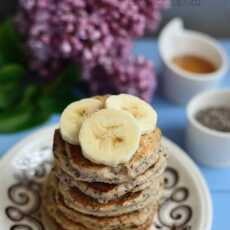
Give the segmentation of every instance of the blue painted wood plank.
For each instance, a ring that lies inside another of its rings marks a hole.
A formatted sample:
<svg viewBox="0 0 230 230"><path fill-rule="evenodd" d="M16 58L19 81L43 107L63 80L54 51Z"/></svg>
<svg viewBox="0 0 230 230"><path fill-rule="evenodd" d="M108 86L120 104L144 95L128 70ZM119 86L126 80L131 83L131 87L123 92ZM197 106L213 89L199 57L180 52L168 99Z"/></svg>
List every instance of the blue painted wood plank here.
<svg viewBox="0 0 230 230"><path fill-rule="evenodd" d="M230 230L230 220L229 216L230 210L230 197L229 193L225 193L221 192L219 193L212 193L213 205L213 211L214 209L213 217L213 221L212 230Z"/></svg>

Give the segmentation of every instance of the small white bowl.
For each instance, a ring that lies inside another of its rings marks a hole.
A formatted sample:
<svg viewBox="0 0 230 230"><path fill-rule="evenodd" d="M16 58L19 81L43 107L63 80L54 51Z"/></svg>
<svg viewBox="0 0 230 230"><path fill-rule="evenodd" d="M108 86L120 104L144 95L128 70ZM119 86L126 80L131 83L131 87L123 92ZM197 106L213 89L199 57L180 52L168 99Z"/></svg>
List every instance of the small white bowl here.
<svg viewBox="0 0 230 230"><path fill-rule="evenodd" d="M195 95L206 90L212 89L217 87L219 82L225 75L228 68L228 62L226 54L218 42L218 41L207 35L196 31L188 30L183 27L183 21L179 17L169 22L162 31L159 38L159 50L162 63L162 67L163 91L165 96L172 101L183 104L189 101ZM186 55L184 54L194 55L208 60L217 67L216 71L209 74L198 74L189 72L184 70L172 63L172 59L177 56Z"/></svg>
<svg viewBox="0 0 230 230"><path fill-rule="evenodd" d="M187 116L188 122L186 136L186 146L188 151L195 160L206 165L214 167L230 167L230 132L224 132L213 130L202 125L195 117L198 112L202 110L211 106L230 106L230 90L216 90L202 93L193 98L190 102L187 107Z"/></svg>

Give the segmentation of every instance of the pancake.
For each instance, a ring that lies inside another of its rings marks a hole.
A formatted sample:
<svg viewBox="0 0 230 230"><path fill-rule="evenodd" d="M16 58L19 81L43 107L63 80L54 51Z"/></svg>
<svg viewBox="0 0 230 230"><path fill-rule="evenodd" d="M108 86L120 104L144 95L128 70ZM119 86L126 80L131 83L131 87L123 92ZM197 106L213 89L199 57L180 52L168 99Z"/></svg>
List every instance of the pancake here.
<svg viewBox="0 0 230 230"><path fill-rule="evenodd" d="M135 211L143 208L147 206L151 203L157 205L161 195L163 188L162 181L161 179L156 187L150 187L142 191L137 192L133 193L128 193L122 197L118 199L116 199L104 204L99 203L94 199L86 195L81 192L75 187L74 188L68 187L59 182L58 185L58 190L60 194L64 197L64 202L66 206L79 212L90 215L102 217L100 216L116 216ZM58 196L55 198L58 199Z"/></svg>
<svg viewBox="0 0 230 230"><path fill-rule="evenodd" d="M87 228L80 224L72 221L62 214L62 212L60 212L54 204L50 204L49 206L45 206L43 209L45 210L43 212L45 216L46 214L46 218L50 218L49 223L52 222L52 230L96 230L95 226L92 228ZM137 226L133 226L125 228L121 227L122 228L115 228L112 230L150 230L153 222L153 217L152 217L148 219L147 220L144 224ZM108 228L106 229L106 228L103 230L109 230Z"/></svg>
<svg viewBox="0 0 230 230"><path fill-rule="evenodd" d="M55 130L54 139L53 150L57 165L62 168L65 172L73 177L78 180L89 182L97 182L110 183L114 184L126 182L136 177L144 172L152 165L157 161L159 157L158 153L162 151L160 143L161 134L159 129L154 130L156 131L146 134L141 137L140 144L138 149L131 160L127 164L122 164L116 167L112 167L103 165L96 164L90 161L83 157L80 146L74 145L69 144L64 141L61 136L59 130Z"/></svg>
<svg viewBox="0 0 230 230"><path fill-rule="evenodd" d="M48 210L44 210L48 213L50 219L54 222L56 222L56 227L58 227L54 230L95 230L95 228L91 228L91 229L85 227L80 224L74 222L70 220L64 216L62 214L57 208L56 210L54 206L52 209L52 211ZM153 218L149 218L146 223L140 226L136 226L125 228L117 228L113 230L150 230L153 222Z"/></svg>
<svg viewBox="0 0 230 230"><path fill-rule="evenodd" d="M153 216L157 213L157 206L151 205L147 207L137 211L131 213L113 217L96 217L88 215L85 215L75 211L74 210L67 207L64 203L63 197L59 197L59 201L57 203L57 208L62 212L64 216L74 222L76 220L83 225L88 228L98 230L113 230L119 228L127 228L135 226L137 226L145 224L148 220L150 218Z"/></svg>
<svg viewBox="0 0 230 230"><path fill-rule="evenodd" d="M136 212L130 214L114 217L96 217L85 215L70 209L65 206L64 202L60 200L57 204L54 199L55 193L55 189L53 186L55 185L55 181L51 181L53 177L49 177L49 179L45 185L43 196L45 206L44 211L48 213L58 225L62 226L62 228L57 227L57 225L50 219L49 223L52 222L52 226L56 225L56 228L51 228L54 229L89 229L100 230L98 229L104 230L127 229L143 229L149 221L151 219L156 215L157 207L152 205L146 208ZM47 213L44 214L47 220Z"/></svg>
<svg viewBox="0 0 230 230"><path fill-rule="evenodd" d="M54 172L58 179L67 186L73 187L77 187L81 192L95 199L100 203L106 203L114 199L116 199L124 195L129 192L137 192L145 189L151 186L156 186L159 180L159 178L163 173L165 169L166 165L166 160L165 155L161 154L157 162L145 172L137 177L125 183L121 184L109 184L97 182L92 182L92 183L76 180L72 177L67 174L57 167Z"/></svg>
<svg viewBox="0 0 230 230"><path fill-rule="evenodd" d="M54 181L52 175L49 175L49 176L46 181L43 190L43 204L42 209L43 220L45 224L47 224L51 225L51 229L54 230L89 230L79 223L75 222L75 223L71 221L62 214L57 208L54 197L55 191L55 190L51 188L56 184L55 179Z"/></svg>
<svg viewBox="0 0 230 230"><path fill-rule="evenodd" d="M47 210L48 208L44 205L42 205L41 210L41 216L43 225L47 227L46 228L48 227L49 230L63 230L63 228L59 226L53 218L52 219ZM46 203L48 202L44 199L43 198L45 204Z"/></svg>

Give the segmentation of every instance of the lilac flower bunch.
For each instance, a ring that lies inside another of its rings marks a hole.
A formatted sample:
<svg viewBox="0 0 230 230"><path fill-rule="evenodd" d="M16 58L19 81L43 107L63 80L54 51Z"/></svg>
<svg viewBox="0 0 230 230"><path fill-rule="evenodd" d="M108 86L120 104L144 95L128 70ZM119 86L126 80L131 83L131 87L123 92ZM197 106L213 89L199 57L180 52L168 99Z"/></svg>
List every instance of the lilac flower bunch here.
<svg viewBox="0 0 230 230"><path fill-rule="evenodd" d="M154 76L150 77L150 72L143 77L144 68L147 68L146 73L150 70L146 61L142 60L142 65L138 58L129 58L130 55L131 39L137 37L142 36L146 30L154 30L159 22L161 9L167 5L167 0L19 0L20 9L16 20L18 30L25 36L25 42L30 60L31 69L37 71L44 77L50 77L61 68L66 61L73 61L82 65L89 74L98 69L104 69L104 73L111 75L116 73L120 80L123 78L122 74L127 77L125 85L117 80L114 86L117 91L131 91L137 95L137 91L142 91L140 85L146 83L135 83L139 81L133 81L134 78L143 79L147 78L153 83L149 84L149 90L154 88L155 82ZM135 75L131 77L132 73L124 71L125 63L136 70ZM89 85L91 80L88 78ZM95 83L95 77L92 81ZM133 85L140 84L137 86Z"/></svg>
<svg viewBox="0 0 230 230"><path fill-rule="evenodd" d="M130 57L125 60L117 59L113 59L109 66L106 67L102 65L98 65L93 68L86 68L85 74L85 78L90 81L90 89L93 94L108 94L112 92L117 93L126 93L138 96L146 101L150 100L156 87L156 82L153 74L154 70L153 65L149 62L140 56L138 57Z"/></svg>
<svg viewBox="0 0 230 230"><path fill-rule="evenodd" d="M165 0L93 0L92 3L97 9L99 14L104 18L112 32L115 35L130 37L138 37L143 36L146 30L151 30L149 31L155 30L160 20L160 13L162 9L167 7L169 1Z"/></svg>

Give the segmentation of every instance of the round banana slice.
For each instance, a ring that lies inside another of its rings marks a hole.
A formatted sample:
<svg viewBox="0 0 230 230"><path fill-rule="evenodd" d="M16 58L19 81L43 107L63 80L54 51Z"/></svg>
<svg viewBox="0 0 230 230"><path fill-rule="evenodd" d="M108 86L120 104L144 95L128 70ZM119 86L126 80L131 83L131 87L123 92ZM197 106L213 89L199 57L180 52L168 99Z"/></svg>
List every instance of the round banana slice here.
<svg viewBox="0 0 230 230"><path fill-rule="evenodd" d="M118 95L110 96L106 101L106 108L109 108L123 110L128 112L134 116L137 121L139 126L140 126L141 132L143 134L151 132L156 129L157 119L157 114L156 112L149 104L142 100L137 97L126 94L122 94Z"/></svg>
<svg viewBox="0 0 230 230"><path fill-rule="evenodd" d="M114 167L122 163L128 162L132 157L136 151L138 149L141 135L140 129L135 119L128 113L124 111L111 109L102 109L94 114L84 121L80 130L79 137L80 143L82 150L83 155L88 159L93 162L110 166Z"/></svg>
<svg viewBox="0 0 230 230"><path fill-rule="evenodd" d="M103 107L103 103L100 101L94 98L91 98L87 99L83 99L72 103L66 107L61 116L60 121L60 131L63 139L67 142L74 145L79 143L79 131L81 126L83 122L88 116L97 111Z"/></svg>

